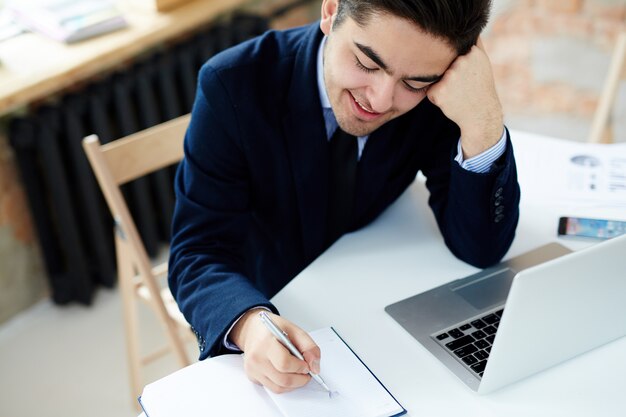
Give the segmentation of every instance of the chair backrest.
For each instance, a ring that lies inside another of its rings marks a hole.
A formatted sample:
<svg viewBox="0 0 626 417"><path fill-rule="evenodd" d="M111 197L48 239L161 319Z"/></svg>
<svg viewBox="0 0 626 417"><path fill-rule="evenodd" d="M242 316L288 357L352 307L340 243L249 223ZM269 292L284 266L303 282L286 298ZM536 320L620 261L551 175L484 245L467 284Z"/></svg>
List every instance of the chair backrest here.
<svg viewBox="0 0 626 417"><path fill-rule="evenodd" d="M139 264L149 264L148 257L134 222L122 195L120 186L128 182L177 162L183 158L183 143L184 135L190 119L190 114L175 119L101 146L97 135L90 135L83 140L83 146L90 162L118 229L118 233L123 233L133 247L139 251L137 260Z"/></svg>
<svg viewBox="0 0 626 417"><path fill-rule="evenodd" d="M113 175L113 179L116 184L120 185L177 162L183 158L183 140L186 129L189 123L190 115L186 115L101 146L101 152Z"/></svg>
<svg viewBox="0 0 626 417"><path fill-rule="evenodd" d="M121 190L121 185L175 163L183 158L183 143L185 134L191 115L186 115L103 145L95 134L84 138L82 144L114 220L116 228L115 241L119 282L123 302L132 397L136 398L141 392L142 385L140 367L155 359L158 355L148 355L145 359L141 357L138 338L139 331L134 300L138 297L149 302L164 328L171 349L177 358L180 366L187 366L189 362L181 337L178 331L181 324L188 326L178 308L171 308L175 303L170 294L167 300L156 277L167 271L167 264L153 268L146 250Z"/></svg>

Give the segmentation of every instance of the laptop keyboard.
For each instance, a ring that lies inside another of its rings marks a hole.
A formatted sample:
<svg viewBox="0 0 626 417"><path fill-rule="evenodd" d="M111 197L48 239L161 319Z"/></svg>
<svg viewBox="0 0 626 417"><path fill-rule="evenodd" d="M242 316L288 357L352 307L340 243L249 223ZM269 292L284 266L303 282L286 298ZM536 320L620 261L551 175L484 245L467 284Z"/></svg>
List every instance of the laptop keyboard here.
<svg viewBox="0 0 626 417"><path fill-rule="evenodd" d="M480 378L482 378L483 374L500 321L503 311L502 307L499 309L482 315L456 325L449 329L438 333L432 336L432 337L467 368Z"/></svg>

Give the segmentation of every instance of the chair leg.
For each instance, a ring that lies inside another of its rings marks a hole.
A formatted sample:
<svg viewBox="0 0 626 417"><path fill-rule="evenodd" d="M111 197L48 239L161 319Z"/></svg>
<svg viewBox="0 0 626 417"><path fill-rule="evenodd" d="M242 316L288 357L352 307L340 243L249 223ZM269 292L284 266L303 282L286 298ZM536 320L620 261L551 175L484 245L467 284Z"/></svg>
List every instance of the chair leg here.
<svg viewBox="0 0 626 417"><path fill-rule="evenodd" d="M164 329L169 342L170 346L173 351L180 366L181 367L187 367L190 363L182 338L179 327L175 321L167 314L162 299L160 299L161 303L158 305L156 300L151 300L151 304L155 310L158 317L160 308L165 312Z"/></svg>
<svg viewBox="0 0 626 417"><path fill-rule="evenodd" d="M147 289L150 295L149 302L155 313L162 323L170 346L174 353L181 367L189 366L190 362L187 356L179 331L178 325L169 314L162 297L160 289L157 285L156 280L152 279L144 279L143 283ZM138 255L137 263L139 274L147 276L152 273L152 269L145 257Z"/></svg>
<svg viewBox="0 0 626 417"><path fill-rule="evenodd" d="M610 126L611 112L618 91L620 79L622 79L626 70L626 31L618 37L612 60L601 97L598 106L598 108L594 117L590 134L588 141L594 143L608 143L612 142L612 131Z"/></svg>
<svg viewBox="0 0 626 417"><path fill-rule="evenodd" d="M137 400L142 391L141 363L140 346L138 333L139 329L137 315L136 300L134 294L134 282L133 284L134 271L130 257L128 255L129 251L124 242L116 234L116 248L119 285L122 299L126 346L127 354L131 395L135 408L139 409L139 404Z"/></svg>
<svg viewBox="0 0 626 417"><path fill-rule="evenodd" d="M172 331L175 335L174 344L175 342L175 350L178 362L181 367L185 367L191 364L190 363L181 335L176 327L175 323L172 323L172 327L170 331Z"/></svg>

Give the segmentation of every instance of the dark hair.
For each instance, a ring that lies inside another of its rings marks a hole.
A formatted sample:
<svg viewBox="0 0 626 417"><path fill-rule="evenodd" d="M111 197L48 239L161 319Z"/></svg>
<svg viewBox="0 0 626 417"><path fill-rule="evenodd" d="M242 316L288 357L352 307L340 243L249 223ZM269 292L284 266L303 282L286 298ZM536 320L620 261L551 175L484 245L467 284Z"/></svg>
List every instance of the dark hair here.
<svg viewBox="0 0 626 417"><path fill-rule="evenodd" d="M427 33L436 37L445 39L461 55L467 53L476 42L481 32L487 24L491 6L491 0L338 0L338 10L334 25L338 27L349 15L359 26L364 26L373 15L387 13L413 22Z"/></svg>

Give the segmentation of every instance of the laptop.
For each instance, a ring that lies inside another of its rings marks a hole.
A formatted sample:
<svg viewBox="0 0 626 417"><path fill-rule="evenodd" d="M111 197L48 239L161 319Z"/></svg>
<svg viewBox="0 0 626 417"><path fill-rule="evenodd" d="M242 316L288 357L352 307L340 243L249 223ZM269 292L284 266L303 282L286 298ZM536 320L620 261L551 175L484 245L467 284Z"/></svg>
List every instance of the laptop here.
<svg viewBox="0 0 626 417"><path fill-rule="evenodd" d="M485 394L550 367L599 346L626 335L626 234L575 252L557 243L551 243L482 271L387 306L385 310L420 343L473 390Z"/></svg>

